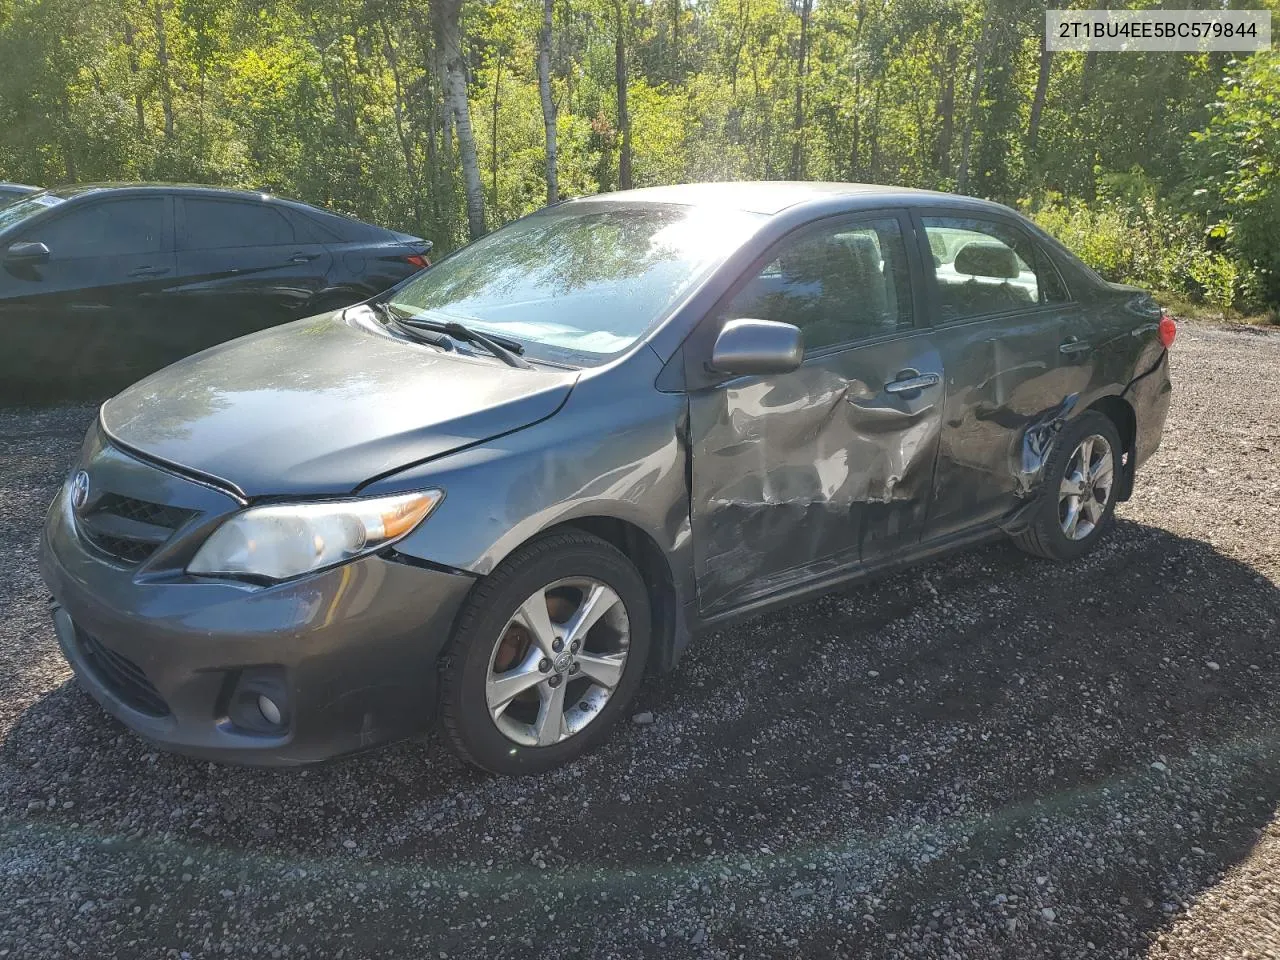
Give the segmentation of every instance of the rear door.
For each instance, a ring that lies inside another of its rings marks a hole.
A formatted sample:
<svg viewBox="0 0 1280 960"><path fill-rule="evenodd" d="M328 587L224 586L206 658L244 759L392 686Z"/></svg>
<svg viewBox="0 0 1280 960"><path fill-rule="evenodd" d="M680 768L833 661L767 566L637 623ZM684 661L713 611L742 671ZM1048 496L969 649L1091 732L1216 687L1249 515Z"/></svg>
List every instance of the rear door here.
<svg viewBox="0 0 1280 960"><path fill-rule="evenodd" d="M800 369L783 375L740 377L690 392L693 542L700 604L710 613L795 587L860 561L872 561L917 543L924 526L940 421L943 367L928 330L916 327L919 264L905 216L891 211L819 221L781 241L706 323L711 327L698 341L708 344L726 320L745 317L793 323L805 333L806 354Z"/></svg>
<svg viewBox="0 0 1280 960"><path fill-rule="evenodd" d="M181 284L178 291L183 301L189 352L306 315L309 303L325 287L332 260L320 229L280 204L235 197L187 196L177 198L177 258Z"/></svg>
<svg viewBox="0 0 1280 960"><path fill-rule="evenodd" d="M75 202L8 238L8 242L43 242L49 249L49 259L38 263L4 265L0 288L0 315L3 319L9 379L40 385L51 381L84 386L88 393L122 387L159 367L155 348L170 320L167 292L175 274L172 241L172 201L168 196L154 194L119 197L93 197Z"/></svg>
<svg viewBox="0 0 1280 960"><path fill-rule="evenodd" d="M1010 218L945 209L918 210L915 221L929 279L934 336L947 370L945 407L927 537L943 536L1005 516L1029 493L1040 445L1052 439L1058 417L1068 414L1089 382L1091 338L1080 306L1071 300L1060 274L1034 237Z"/></svg>

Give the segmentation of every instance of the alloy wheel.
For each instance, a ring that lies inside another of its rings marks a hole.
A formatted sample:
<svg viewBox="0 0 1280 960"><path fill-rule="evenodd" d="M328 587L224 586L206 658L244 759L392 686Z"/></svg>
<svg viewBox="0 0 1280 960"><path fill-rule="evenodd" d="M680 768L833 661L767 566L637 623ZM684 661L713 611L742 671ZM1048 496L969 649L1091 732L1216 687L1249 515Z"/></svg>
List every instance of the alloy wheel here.
<svg viewBox="0 0 1280 960"><path fill-rule="evenodd" d="M622 679L630 645L629 620L624 602L612 588L595 578L573 577L553 582L534 592L522 603L500 633L491 652L486 680L486 701L492 721L508 739L522 746L550 746L575 735L597 718Z"/></svg>
<svg viewBox="0 0 1280 960"><path fill-rule="evenodd" d="M1081 440L1073 452L1060 485L1059 520L1062 531L1070 540L1082 540L1088 537L1101 522L1110 501L1114 478L1114 456L1110 443L1102 435L1094 434Z"/></svg>

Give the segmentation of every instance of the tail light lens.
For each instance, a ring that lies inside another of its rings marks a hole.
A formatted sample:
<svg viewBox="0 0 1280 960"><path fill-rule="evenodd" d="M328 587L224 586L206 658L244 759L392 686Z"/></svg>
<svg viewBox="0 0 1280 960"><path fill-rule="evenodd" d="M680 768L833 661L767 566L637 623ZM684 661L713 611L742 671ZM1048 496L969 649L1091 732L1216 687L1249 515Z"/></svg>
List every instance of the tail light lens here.
<svg viewBox="0 0 1280 960"><path fill-rule="evenodd" d="M1177 330L1177 325L1173 318L1167 314L1162 314L1161 318L1158 325L1158 337L1164 348L1169 349L1175 341Z"/></svg>
<svg viewBox="0 0 1280 960"><path fill-rule="evenodd" d="M411 254L404 258L406 262L419 269L423 269L430 266L430 261L427 256L420 254Z"/></svg>

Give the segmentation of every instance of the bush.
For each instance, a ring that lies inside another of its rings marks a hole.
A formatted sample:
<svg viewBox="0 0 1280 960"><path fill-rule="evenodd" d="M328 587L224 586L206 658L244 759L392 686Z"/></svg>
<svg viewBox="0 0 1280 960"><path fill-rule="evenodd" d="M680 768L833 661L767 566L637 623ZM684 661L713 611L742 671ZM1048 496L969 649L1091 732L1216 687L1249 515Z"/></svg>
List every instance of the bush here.
<svg viewBox="0 0 1280 960"><path fill-rule="evenodd" d="M1206 234L1191 216L1175 217L1150 196L1135 200L1103 198L1090 205L1081 200L1066 200L1055 194L1048 194L1036 205L1024 203L1032 218L1107 280L1136 284L1154 290L1183 295L1225 309L1237 305L1248 290L1248 278L1237 262L1206 246Z"/></svg>

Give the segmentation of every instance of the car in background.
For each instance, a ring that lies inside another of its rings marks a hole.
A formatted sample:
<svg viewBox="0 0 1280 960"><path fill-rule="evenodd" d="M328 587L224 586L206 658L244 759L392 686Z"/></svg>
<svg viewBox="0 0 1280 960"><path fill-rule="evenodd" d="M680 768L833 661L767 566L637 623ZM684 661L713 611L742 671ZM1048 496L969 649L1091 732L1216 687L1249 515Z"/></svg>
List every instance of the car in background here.
<svg viewBox="0 0 1280 960"><path fill-rule="evenodd" d="M265 193L198 186L137 184L77 186L40 191L0 209L0 315L5 347L0 353L0 404L101 398L185 356L260 329L358 303L427 267L431 242Z"/></svg>
<svg viewBox="0 0 1280 960"><path fill-rule="evenodd" d="M6 206L28 195L39 192L42 188L23 184L0 182L0 207Z"/></svg>

